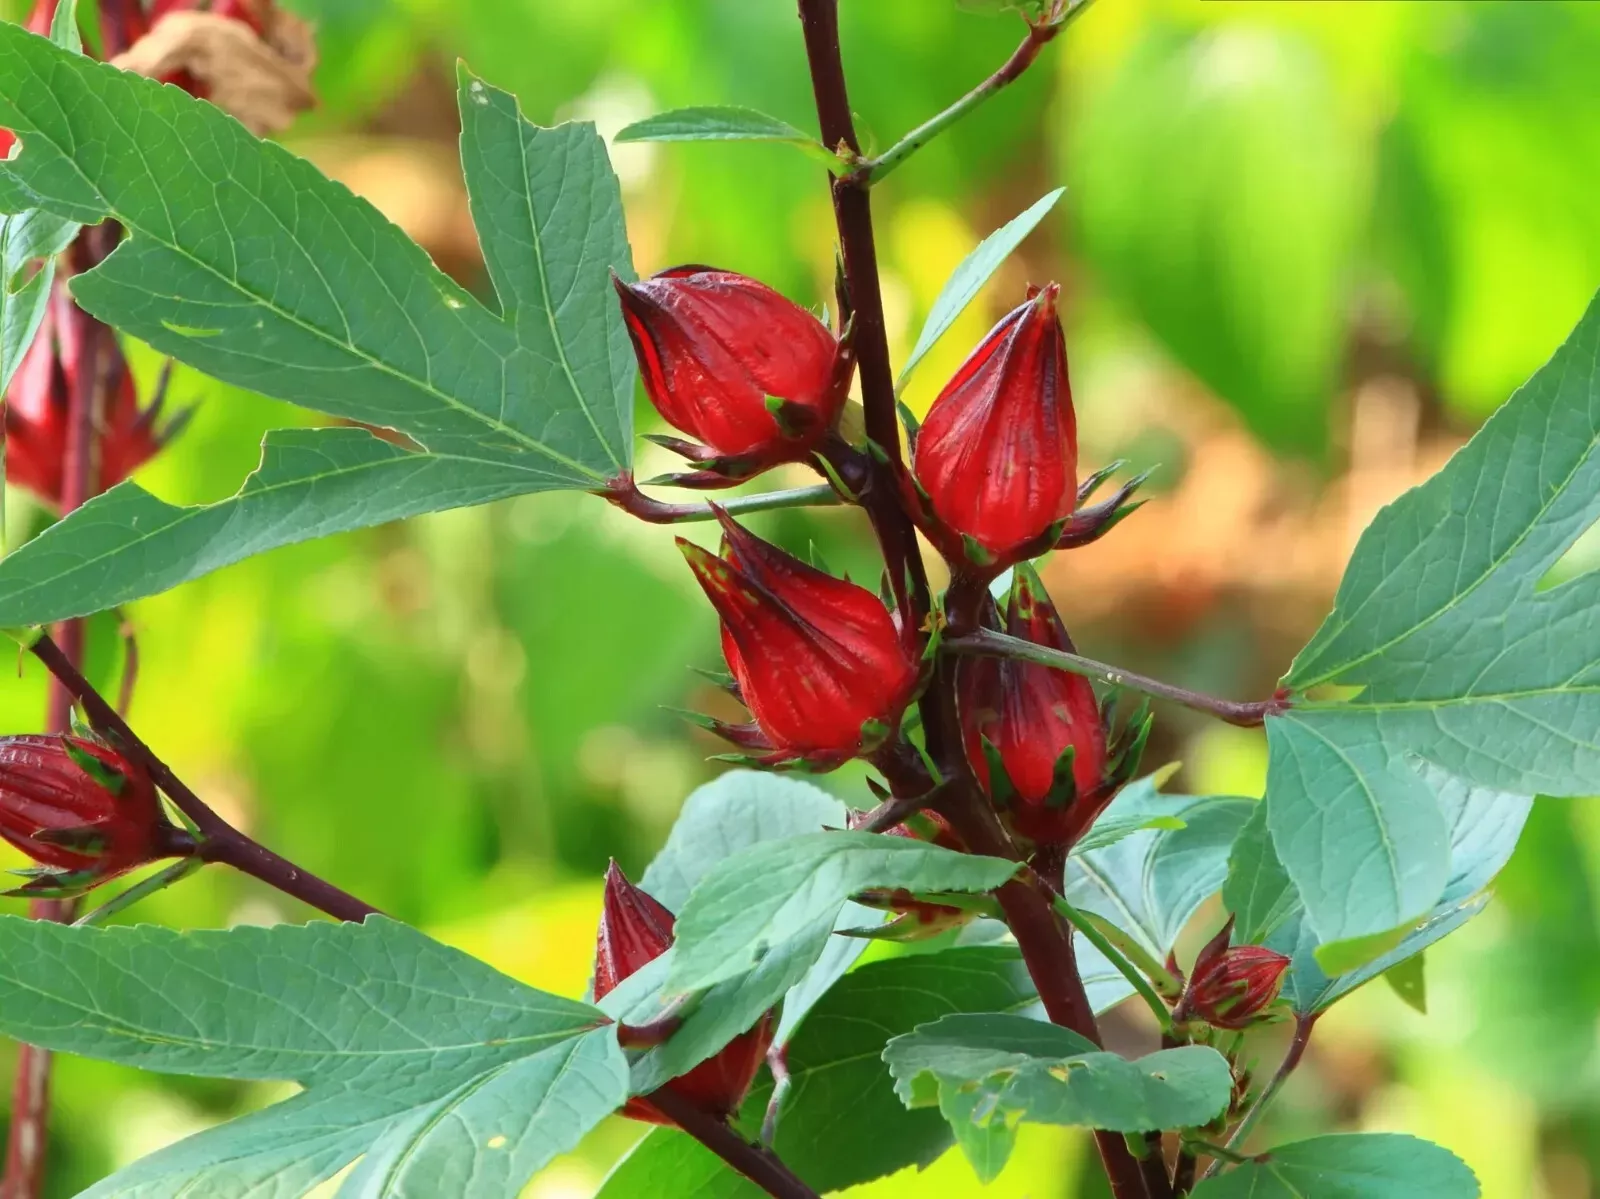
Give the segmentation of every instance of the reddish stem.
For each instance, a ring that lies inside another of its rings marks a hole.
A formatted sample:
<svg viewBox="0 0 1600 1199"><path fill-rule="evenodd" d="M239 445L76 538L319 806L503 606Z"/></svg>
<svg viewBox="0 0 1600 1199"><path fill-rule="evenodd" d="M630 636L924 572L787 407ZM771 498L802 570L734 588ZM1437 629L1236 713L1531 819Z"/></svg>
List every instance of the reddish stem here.
<svg viewBox="0 0 1600 1199"><path fill-rule="evenodd" d="M82 705L92 726L106 734L126 756L142 765L155 783L198 829L202 840L199 855L203 860L226 863L340 920L358 922L379 910L321 879L254 841L214 812L136 735L117 711L100 695L48 636L41 636L30 650Z"/></svg>
<svg viewBox="0 0 1600 1199"><path fill-rule="evenodd" d="M648 1095L650 1102L684 1131L711 1151L737 1172L764 1190L775 1199L819 1199L816 1192L795 1174L770 1150L747 1141L725 1122L716 1118L666 1087Z"/></svg>

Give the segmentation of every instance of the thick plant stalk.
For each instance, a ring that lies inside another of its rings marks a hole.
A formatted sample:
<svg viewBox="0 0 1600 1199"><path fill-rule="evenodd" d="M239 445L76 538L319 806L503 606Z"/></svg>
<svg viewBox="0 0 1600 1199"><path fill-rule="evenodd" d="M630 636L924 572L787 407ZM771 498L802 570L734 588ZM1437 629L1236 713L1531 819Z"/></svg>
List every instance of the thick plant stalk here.
<svg viewBox="0 0 1600 1199"><path fill-rule="evenodd" d="M881 451L872 482L862 499L881 545L891 581L913 580L902 614L920 626L928 611L928 589L915 531L895 499L898 473L902 471L898 420L866 178L846 176L830 181L846 286L852 308L867 435ZM1070 928L1057 916L1046 895L1023 883L1014 881L997 893L1050 1018L1098 1043L1098 1032L1074 959ZM829 148L859 154L840 51L837 0L798 0L823 143ZM975 852L1018 856L982 797L969 783L947 808L959 832ZM929 753L944 766L962 756L954 723L947 719L953 712L953 671L941 669L921 704ZM1119 1135L1096 1133L1096 1140L1116 1199L1163 1199L1150 1196L1140 1167Z"/></svg>

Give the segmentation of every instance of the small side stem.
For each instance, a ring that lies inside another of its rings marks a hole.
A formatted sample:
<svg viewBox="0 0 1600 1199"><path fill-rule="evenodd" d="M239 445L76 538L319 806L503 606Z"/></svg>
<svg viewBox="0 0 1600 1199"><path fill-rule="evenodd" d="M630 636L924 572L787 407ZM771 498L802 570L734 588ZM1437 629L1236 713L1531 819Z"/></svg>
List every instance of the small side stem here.
<svg viewBox="0 0 1600 1199"><path fill-rule="evenodd" d="M1300 1063L1306 1051L1320 1013L1311 1013L1297 1016L1293 1038L1283 1060L1275 1074L1250 1108L1241 1119L1224 1146L1226 1150L1235 1155L1239 1153L1268 1106ZM1222 1161L1219 1157L1208 1168L1201 1179L1210 1178L1219 1171Z"/></svg>
<svg viewBox="0 0 1600 1199"><path fill-rule="evenodd" d="M1034 62L1043 48L1088 7L1092 0L1077 0L1072 3L1058 3L1055 12L1037 23L1029 22L1027 34L1008 60L987 79L949 107L908 133L882 154L861 164L859 170L869 182L876 183L948 128L1019 78Z"/></svg>
<svg viewBox="0 0 1600 1199"><path fill-rule="evenodd" d="M145 767L153 781L198 829L203 841L198 856L207 861L224 862L340 920L358 922L380 911L267 849L215 814L133 731L119 713L98 693L48 635L43 635L29 648L68 693L82 705L93 727L105 731L125 754Z"/></svg>
<svg viewBox="0 0 1600 1199"><path fill-rule="evenodd" d="M988 629L978 629L957 637L947 637L941 647L955 653L1008 658L1031 662L1097 680L1112 686L1136 690L1155 697L1173 701L1239 727L1260 727L1268 716L1280 714L1291 706L1287 694L1280 692L1269 700L1250 702L1231 701L1197 692L1075 654L1040 645Z"/></svg>
<svg viewBox="0 0 1600 1199"><path fill-rule="evenodd" d="M649 1101L686 1133L698 1141L736 1171L764 1190L775 1199L819 1199L817 1193L795 1174L771 1151L747 1141L725 1122L678 1096L667 1087L649 1094Z"/></svg>
<svg viewBox="0 0 1600 1199"><path fill-rule="evenodd" d="M615 506L648 523L670 524L716 520L716 513L709 502L671 503L657 500L644 493L629 479L617 483L599 494ZM829 484L811 486L730 498L716 503L715 507L730 515L735 516L756 512L793 508L840 505L843 501Z"/></svg>
<svg viewBox="0 0 1600 1199"><path fill-rule="evenodd" d="M1057 896L1054 900L1055 909L1076 929L1083 934L1135 989L1155 1017L1164 1034L1172 1028L1172 1015L1147 978L1101 932L1085 915L1063 897Z"/></svg>

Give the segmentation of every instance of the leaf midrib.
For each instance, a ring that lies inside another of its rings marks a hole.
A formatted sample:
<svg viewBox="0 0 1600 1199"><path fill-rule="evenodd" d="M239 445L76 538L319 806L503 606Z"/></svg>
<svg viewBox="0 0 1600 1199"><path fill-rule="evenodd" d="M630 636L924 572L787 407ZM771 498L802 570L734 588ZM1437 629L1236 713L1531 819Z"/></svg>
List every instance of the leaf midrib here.
<svg viewBox="0 0 1600 1199"><path fill-rule="evenodd" d="M170 504L135 484L129 484L148 498L181 515L171 521L133 539L120 542L105 552L94 556L81 558L73 565L49 579L12 592L6 597L5 602L15 603L36 590L56 586L64 575L87 569L135 549L152 539L164 536L190 522L230 504L236 504L286 490L368 470L400 464L424 466L431 461L455 461L498 469L518 470L514 464L430 452L425 455L389 458L354 464L240 491L215 503L188 506Z"/></svg>

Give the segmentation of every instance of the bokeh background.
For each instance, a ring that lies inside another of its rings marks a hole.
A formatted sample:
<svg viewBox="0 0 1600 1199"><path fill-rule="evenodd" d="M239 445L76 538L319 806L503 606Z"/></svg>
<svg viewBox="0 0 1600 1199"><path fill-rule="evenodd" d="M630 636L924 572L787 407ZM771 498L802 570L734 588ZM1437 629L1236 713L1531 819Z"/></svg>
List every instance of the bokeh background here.
<svg viewBox="0 0 1600 1199"><path fill-rule="evenodd" d="M1600 279L1600 5L1581 3L1249 3L1101 0L1023 81L923 152L875 192L891 336L903 356L947 274L981 237L1061 183L1067 197L917 372L907 399L922 408L992 320L1020 299L1026 282L1061 279L1085 462L1157 467L1150 503L1103 545L1051 561L1045 575L1085 652L1231 697L1263 696L1325 611L1355 537L1381 504L1432 471L1559 344ZM633 524L590 497L550 495L457 512L275 552L128 611L142 658L134 723L214 805L296 860L534 985L578 995L586 983L606 858L640 871L717 749L664 709L718 704L686 665L716 665L715 627L665 531ZM1426 1017L1375 982L1328 1016L1268 1131L1280 1137L1333 1129L1406 1130L1442 1141L1475 1167L1488 1199L1585 1199L1600 1169L1600 943L1595 910L1600 824L1592 804L1542 800L1485 916L1429 954ZM593 119L605 134L664 107L739 102L814 129L793 0L294 0L321 29L320 106L284 140L387 212L460 279L482 282L455 156L454 59L517 93L534 120ZM813 163L781 145L618 146L615 150L638 269L704 261L758 275L808 305L828 297L834 249L824 182ZM1015 17L948 0L842 0L845 55L862 127L881 149L1002 62L1021 33ZM70 1059L60 1065L53 1194L64 1196L171 1139L281 1095L271 1088L164 1078ZM199 405L190 431L140 479L164 498L193 503L230 494L255 462L261 433L311 416L180 371L175 397ZM1027 1128L1007 1172L985 1192L955 1152L924 1176L902 1175L850 1192L853 1199L925 1195L1052 1199L1100 1194L1077 1133ZM1264 739L1165 708L1147 764L1183 763L1172 790L1259 795L1266 767ZM218 871L150 900L139 917L193 926L308 918L288 901ZM873 578L865 527L852 515L784 513L756 523L765 533ZM615 1119L531 1184L534 1199L586 1199L643 1128ZM31 732L42 718L42 680L25 671L0 685L4 729ZM96 626L95 669L116 676L117 628L108 617ZM13 539L46 519L11 496ZM1600 547L1580 542L1562 569L1595 566Z"/></svg>

